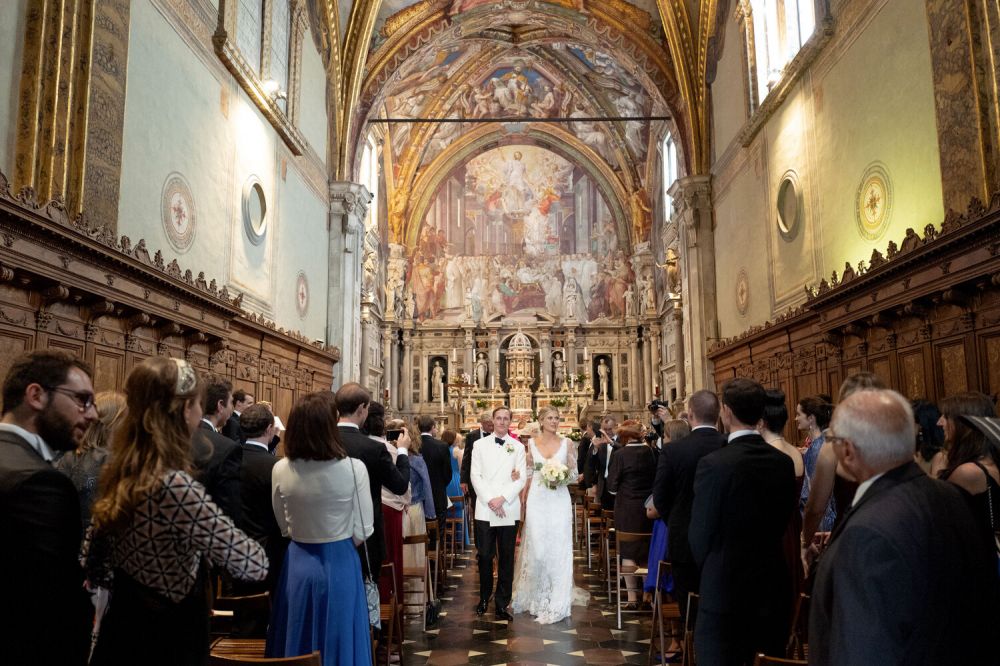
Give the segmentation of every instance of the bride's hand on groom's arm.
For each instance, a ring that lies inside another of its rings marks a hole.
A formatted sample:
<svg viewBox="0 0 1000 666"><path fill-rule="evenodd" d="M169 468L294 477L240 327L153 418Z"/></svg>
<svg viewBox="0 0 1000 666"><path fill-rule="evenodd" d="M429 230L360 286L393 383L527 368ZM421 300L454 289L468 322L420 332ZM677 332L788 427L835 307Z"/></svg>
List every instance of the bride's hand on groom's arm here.
<svg viewBox="0 0 1000 666"><path fill-rule="evenodd" d="M520 478L520 474L519 470L516 468L512 470L511 477L512 481L516 481Z"/></svg>

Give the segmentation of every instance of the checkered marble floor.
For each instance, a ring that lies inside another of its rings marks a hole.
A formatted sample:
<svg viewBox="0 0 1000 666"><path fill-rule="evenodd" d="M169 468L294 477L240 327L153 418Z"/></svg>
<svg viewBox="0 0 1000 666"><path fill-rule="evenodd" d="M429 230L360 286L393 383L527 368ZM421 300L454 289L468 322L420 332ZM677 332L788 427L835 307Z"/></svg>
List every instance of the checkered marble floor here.
<svg viewBox="0 0 1000 666"><path fill-rule="evenodd" d="M409 620L406 626L403 665L424 666L455 666L466 664L543 666L547 665L609 664L646 664L650 632L649 611L623 615L621 631L615 627L614 605L608 601L606 588L601 577L588 571L585 557L577 557L574 564L576 584L591 591L591 601L587 607L575 606L571 617L551 625L540 626L528 615L516 615L513 622L494 621L492 604L486 615L477 618L474 608L478 601L478 575L475 564L474 550L470 549L450 573L449 589L442 597L442 616L436 627L423 632L418 618Z"/></svg>

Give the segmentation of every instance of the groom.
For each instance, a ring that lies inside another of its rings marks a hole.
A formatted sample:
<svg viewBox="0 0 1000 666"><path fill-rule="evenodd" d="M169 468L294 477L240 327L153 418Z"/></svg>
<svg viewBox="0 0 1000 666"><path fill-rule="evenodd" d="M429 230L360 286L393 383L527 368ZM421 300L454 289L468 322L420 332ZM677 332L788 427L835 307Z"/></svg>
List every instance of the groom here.
<svg viewBox="0 0 1000 666"><path fill-rule="evenodd" d="M475 506L475 524L480 584L480 601L476 608L477 616L485 613L493 588L493 559L496 552L498 561L498 569L495 602L496 611L495 616L497 620L513 620L507 607L511 600L517 529L516 523L521 513L519 494L526 482L525 447L508 433L512 413L508 407L497 407L493 413L494 432L478 440L472 451L470 479L479 500Z"/></svg>

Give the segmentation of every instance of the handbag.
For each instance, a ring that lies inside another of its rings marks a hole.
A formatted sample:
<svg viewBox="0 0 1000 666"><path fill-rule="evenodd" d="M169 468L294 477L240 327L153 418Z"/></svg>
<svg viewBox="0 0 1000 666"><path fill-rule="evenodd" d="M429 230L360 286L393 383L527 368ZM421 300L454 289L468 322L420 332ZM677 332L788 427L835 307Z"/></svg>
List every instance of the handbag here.
<svg viewBox="0 0 1000 666"><path fill-rule="evenodd" d="M379 589L377 583L373 580L369 556L367 546L367 540L363 540L363 547L367 568L369 575L363 579L364 584L370 625L377 629L381 629L381 609ZM363 526L363 520L360 509L360 499L357 488L356 479L356 475L353 464L353 459L347 458L351 466L355 492L356 506Z"/></svg>

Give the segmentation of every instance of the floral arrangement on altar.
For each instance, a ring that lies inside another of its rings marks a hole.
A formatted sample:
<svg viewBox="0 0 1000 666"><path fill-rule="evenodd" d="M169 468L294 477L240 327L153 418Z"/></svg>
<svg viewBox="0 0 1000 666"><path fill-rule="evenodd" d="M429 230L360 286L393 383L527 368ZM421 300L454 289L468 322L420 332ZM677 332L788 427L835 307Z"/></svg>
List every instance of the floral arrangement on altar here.
<svg viewBox="0 0 1000 666"><path fill-rule="evenodd" d="M549 401L549 404L553 406L558 408L566 406L567 402L566 398L554 398Z"/></svg>
<svg viewBox="0 0 1000 666"><path fill-rule="evenodd" d="M549 488L554 490L564 485L569 485L573 480L570 476L570 472L567 466L554 460L549 460L543 463L539 462L534 464L534 470L541 483Z"/></svg>
<svg viewBox="0 0 1000 666"><path fill-rule="evenodd" d="M578 443L582 438L583 433L580 429L576 428L571 431L571 432L566 435L571 440Z"/></svg>

